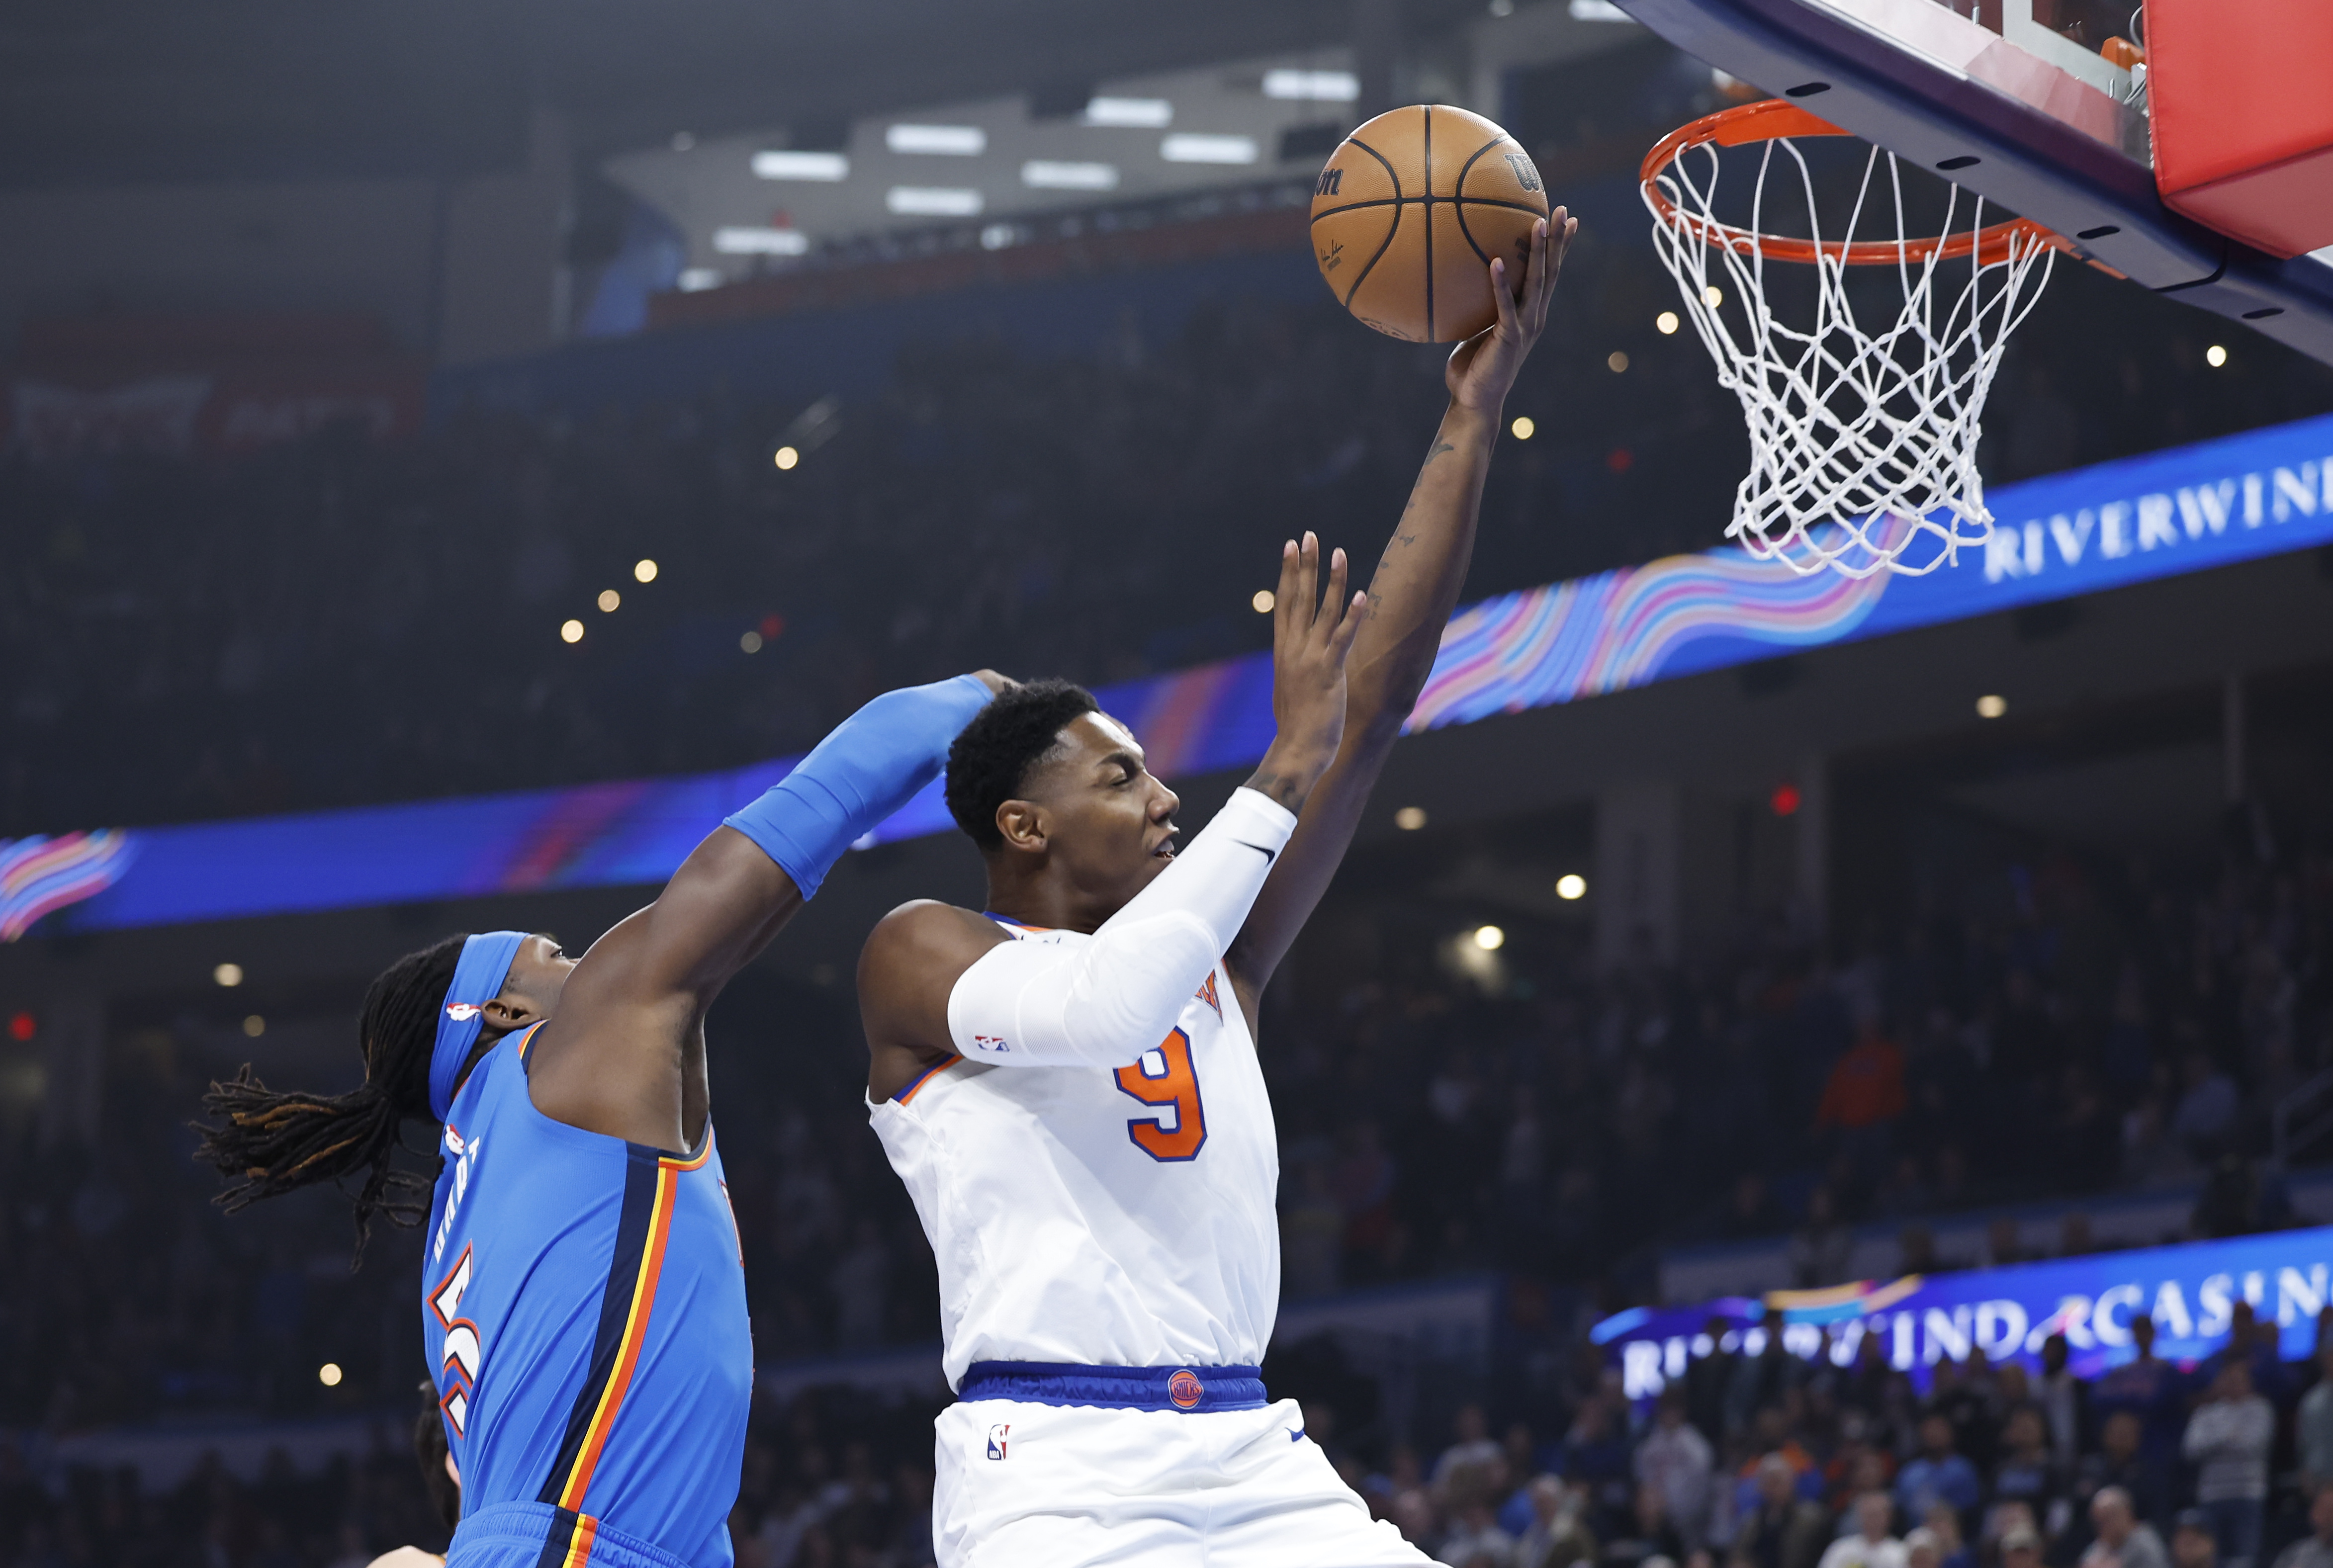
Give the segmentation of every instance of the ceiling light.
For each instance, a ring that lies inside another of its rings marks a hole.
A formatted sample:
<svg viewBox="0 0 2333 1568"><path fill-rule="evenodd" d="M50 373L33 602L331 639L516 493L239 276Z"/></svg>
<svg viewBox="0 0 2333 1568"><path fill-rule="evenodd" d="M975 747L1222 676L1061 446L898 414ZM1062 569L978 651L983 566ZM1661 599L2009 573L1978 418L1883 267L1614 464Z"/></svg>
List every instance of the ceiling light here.
<svg viewBox="0 0 2333 1568"><path fill-rule="evenodd" d="M2207 348L2204 357L2210 366L2216 368L2225 365L2229 356L2225 348L2218 344L2213 344Z"/></svg>
<svg viewBox="0 0 2333 1568"><path fill-rule="evenodd" d="M1275 69L1265 72L1262 89L1265 97L1279 100L1347 102L1356 100L1360 93L1357 73L1344 71L1313 71L1289 69Z"/></svg>
<svg viewBox="0 0 2333 1568"><path fill-rule="evenodd" d="M215 983L223 988L232 988L239 986L244 981L245 972L239 964L229 961L216 965L213 973Z"/></svg>
<svg viewBox="0 0 2333 1568"><path fill-rule="evenodd" d="M763 645L763 639L757 631L749 629L741 636L739 645L742 651L749 655L758 653Z"/></svg>
<svg viewBox="0 0 2333 1568"><path fill-rule="evenodd" d="M338 1386L343 1380L343 1369L337 1363L327 1362L320 1367L317 1374L319 1382L327 1388Z"/></svg>
<svg viewBox="0 0 2333 1568"><path fill-rule="evenodd" d="M1116 166L1108 163L1043 160L1024 161L1020 171L1022 184L1032 188L1078 190L1111 190L1118 186L1119 173Z"/></svg>
<svg viewBox="0 0 2333 1568"><path fill-rule="evenodd" d="M1248 165L1259 160L1258 142L1252 137L1241 135L1176 133L1163 139L1160 156L1167 162L1225 165Z"/></svg>
<svg viewBox="0 0 2333 1568"><path fill-rule="evenodd" d="M257 1038L263 1037L266 1027L264 1016L255 1014L246 1016L242 1024L243 1032L248 1037Z"/></svg>
<svg viewBox="0 0 2333 1568"><path fill-rule="evenodd" d="M1485 951L1496 951L1504 945L1506 935L1503 929L1495 925L1487 924L1476 929L1473 935L1473 940L1476 947Z"/></svg>
<svg viewBox="0 0 2333 1568"><path fill-rule="evenodd" d="M1403 831L1414 831L1423 828L1427 821L1427 814L1424 808L1414 805L1398 808L1394 817L1395 827Z"/></svg>
<svg viewBox="0 0 2333 1568"><path fill-rule="evenodd" d="M580 643L585 634L585 628L581 620L571 618L563 622L560 629L560 635L562 641L571 645Z"/></svg>
<svg viewBox="0 0 2333 1568"><path fill-rule="evenodd" d="M1512 433L1517 440L1530 440L1536 431L1536 423L1530 416L1518 416L1512 421L1511 426Z"/></svg>
<svg viewBox="0 0 2333 1568"><path fill-rule="evenodd" d="M773 464L780 471L791 471L800 463L799 450L791 445L781 445L773 454Z"/></svg>
<svg viewBox="0 0 2333 1568"><path fill-rule="evenodd" d="M987 149L986 131L979 126L895 124L885 129L886 147L894 153L951 156L978 156Z"/></svg>
<svg viewBox="0 0 2333 1568"><path fill-rule="evenodd" d="M1086 125L1142 129L1161 129L1172 122L1173 106L1169 100L1159 99L1096 96L1090 100L1081 119Z"/></svg>
<svg viewBox="0 0 2333 1568"><path fill-rule="evenodd" d="M846 154L827 151L767 150L755 153L750 161L754 175L767 180L839 182L848 177L850 165Z"/></svg>
<svg viewBox="0 0 2333 1568"><path fill-rule="evenodd" d="M806 253L809 248L808 236L795 229L762 226L724 226L716 229L714 237L714 249L723 254L759 254L797 256Z"/></svg>
<svg viewBox="0 0 2333 1568"><path fill-rule="evenodd" d="M1276 608L1276 594L1272 588L1257 589L1251 598L1252 609L1260 614L1270 614Z"/></svg>
<svg viewBox="0 0 2333 1568"><path fill-rule="evenodd" d="M658 562L651 559L643 559L636 562L633 572L636 580L643 584L651 583L657 578L659 569Z"/></svg>
<svg viewBox="0 0 2333 1568"><path fill-rule="evenodd" d="M1664 335L1672 335L1676 332L1681 323L1678 314L1672 311L1664 311L1656 316L1655 323L1657 331Z"/></svg>
<svg viewBox="0 0 2333 1568"><path fill-rule="evenodd" d="M1975 710L1981 718L1988 720L1997 719L2006 714L2006 699L1999 694L1988 694L1982 695L1976 700Z"/></svg>
<svg viewBox="0 0 2333 1568"><path fill-rule="evenodd" d="M1563 875L1556 882L1555 890L1559 897L1568 902L1576 901L1583 897L1587 891L1587 882L1583 876L1576 873Z"/></svg>
<svg viewBox="0 0 2333 1568"><path fill-rule="evenodd" d="M886 193L887 209L895 215L926 216L971 216L983 211L984 200L980 190L963 188L894 186Z"/></svg>
<svg viewBox="0 0 2333 1568"><path fill-rule="evenodd" d="M1723 290L1715 284L1709 284L1704 287L1702 292L1705 304L1714 310L1723 306L1724 299Z"/></svg>
<svg viewBox="0 0 2333 1568"><path fill-rule="evenodd" d="M1608 368L1615 374L1623 373L1627 369L1630 362L1626 351L1615 350L1607 357Z"/></svg>
<svg viewBox="0 0 2333 1568"><path fill-rule="evenodd" d="M620 607L621 599L619 592L612 588L601 591L597 597L596 603L600 611L604 613L612 613Z"/></svg>

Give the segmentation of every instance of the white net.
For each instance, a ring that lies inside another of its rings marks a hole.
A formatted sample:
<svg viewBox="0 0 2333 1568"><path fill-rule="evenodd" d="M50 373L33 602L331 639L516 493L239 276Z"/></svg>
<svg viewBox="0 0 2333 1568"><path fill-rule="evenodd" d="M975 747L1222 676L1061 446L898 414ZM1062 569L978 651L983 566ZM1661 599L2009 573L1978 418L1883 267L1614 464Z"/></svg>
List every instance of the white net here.
<svg viewBox="0 0 2333 1568"><path fill-rule="evenodd" d="M1648 159L1645 191L1662 261L1679 285L1685 311L1746 414L1752 455L1726 536L1802 575L1829 569L1857 578L1885 570L1916 576L1955 562L1961 548L1981 546L1992 528L1976 459L1983 408L2008 338L2038 301L2059 242L2036 225L2014 222L1984 228L1983 199L1949 188L1940 240L1906 236L1906 190L1893 154L1871 148L1842 226L1827 235L1808 158L1789 137L1775 137L1736 156L1736 169L1755 162L1749 227L1732 227L1717 218L1722 156L1717 140L1686 141L1656 174ZM1769 297L1770 266L1795 323L1781 320ZM1830 136L1839 132L1780 102L1771 106ZM1779 219L1806 237L1777 237L1767 225ZM1893 218L1887 238L1862 239L1858 229L1881 230Z"/></svg>

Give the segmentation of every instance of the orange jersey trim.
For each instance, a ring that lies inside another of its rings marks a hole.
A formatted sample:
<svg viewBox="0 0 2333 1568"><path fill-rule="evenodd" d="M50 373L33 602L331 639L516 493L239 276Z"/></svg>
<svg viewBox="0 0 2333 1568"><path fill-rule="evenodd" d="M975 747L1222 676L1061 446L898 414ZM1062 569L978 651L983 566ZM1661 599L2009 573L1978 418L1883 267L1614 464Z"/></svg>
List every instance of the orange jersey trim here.
<svg viewBox="0 0 2333 1568"><path fill-rule="evenodd" d="M620 1410L648 1328L669 1232L680 1173L701 1167L712 1146L709 1135L705 1151L690 1162L664 1157L658 1161L658 1181L647 1245L643 1249L615 1365L593 1415L583 1445L560 1494L560 1506L579 1511L604 1445Z"/></svg>
<svg viewBox="0 0 2333 1568"><path fill-rule="evenodd" d="M893 1097L894 1104L907 1104L934 1076L963 1060L961 1054L950 1054L941 1061L926 1069Z"/></svg>

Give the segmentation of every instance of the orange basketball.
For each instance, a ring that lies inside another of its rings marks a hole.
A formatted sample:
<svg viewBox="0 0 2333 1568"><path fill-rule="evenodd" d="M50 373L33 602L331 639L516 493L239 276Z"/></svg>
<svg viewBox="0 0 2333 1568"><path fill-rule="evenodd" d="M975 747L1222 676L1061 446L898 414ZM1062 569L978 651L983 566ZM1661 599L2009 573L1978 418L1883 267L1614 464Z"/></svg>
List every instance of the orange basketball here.
<svg viewBox="0 0 2333 1568"><path fill-rule="evenodd" d="M1482 331L1497 319L1487 268L1493 256L1507 260L1510 287L1527 262L1532 229L1551 210L1538 173L1529 155L1497 125L1465 110L1446 106L1411 106L1378 116L1353 131L1334 151L1320 177L1311 211L1311 240L1321 274L1338 298L1359 320L1381 332L1411 341L1455 341Z"/></svg>

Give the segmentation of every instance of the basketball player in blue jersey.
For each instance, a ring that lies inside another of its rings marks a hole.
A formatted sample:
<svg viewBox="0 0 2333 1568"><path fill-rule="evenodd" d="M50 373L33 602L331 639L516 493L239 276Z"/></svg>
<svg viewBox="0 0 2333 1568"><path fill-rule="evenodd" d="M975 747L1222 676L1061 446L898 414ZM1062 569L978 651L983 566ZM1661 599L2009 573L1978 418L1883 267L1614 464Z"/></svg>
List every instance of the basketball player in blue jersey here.
<svg viewBox="0 0 2333 1568"><path fill-rule="evenodd" d="M1008 689L957 737L947 763L947 803L987 864L984 912L918 902L888 914L866 943L859 970L872 1123L917 1204L939 1265L946 1372L959 1399L936 1422L935 1536L942 1568L1074 1568L1108 1563L1247 1568L1426 1563L1426 1558L1368 1511L1305 1436L1297 1406L1267 1403L1259 1368L1278 1307L1277 1141L1253 1041L1260 995L1347 852L1372 787L1430 671L1466 569L1504 397L1545 324L1557 269L1576 226L1560 208L1536 231L1523 279L1491 263L1499 320L1451 355L1448 409L1367 593L1346 599L1346 559L1307 537L1284 548L1274 609L1274 740L1258 770L1186 848L1176 849L1177 797L1147 770L1140 741L1079 688L1056 680Z"/></svg>
<svg viewBox="0 0 2333 1568"><path fill-rule="evenodd" d="M273 1093L249 1075L213 1087L203 1156L236 1181L222 1197L228 1209L318 1181L353 1183L360 1247L372 1215L426 1224L421 1319L462 1512L446 1559L453 1568L726 1568L733 1559L725 1522L738 1489L753 1367L740 1248L711 1128L704 1021L713 999L795 913L842 852L936 776L950 741L1004 683L987 673L879 696L834 731L780 784L704 838L658 897L572 959L550 937L507 931L455 937L397 961L371 983L360 1018L365 1082L343 1095ZM407 1119L436 1129L444 1159L433 1188L392 1162Z"/></svg>

